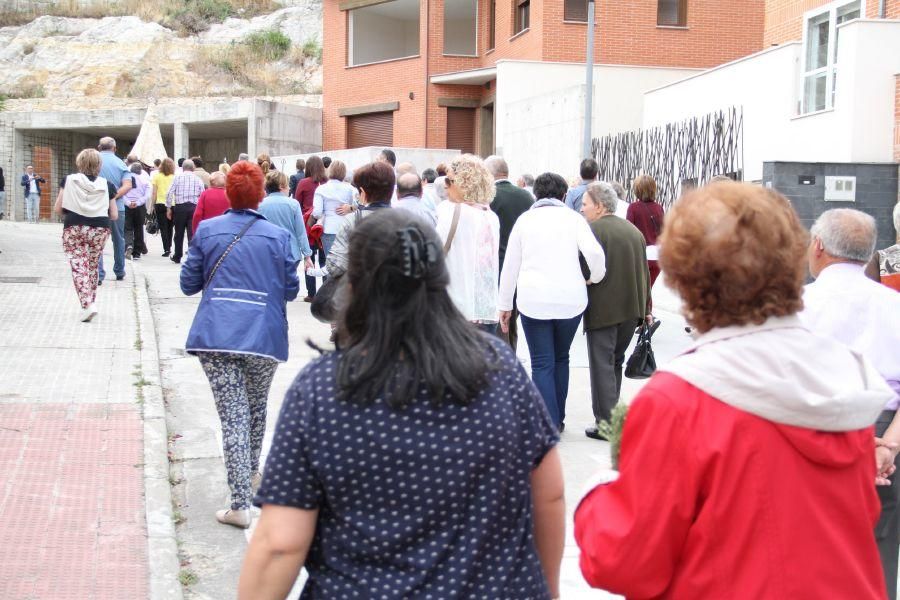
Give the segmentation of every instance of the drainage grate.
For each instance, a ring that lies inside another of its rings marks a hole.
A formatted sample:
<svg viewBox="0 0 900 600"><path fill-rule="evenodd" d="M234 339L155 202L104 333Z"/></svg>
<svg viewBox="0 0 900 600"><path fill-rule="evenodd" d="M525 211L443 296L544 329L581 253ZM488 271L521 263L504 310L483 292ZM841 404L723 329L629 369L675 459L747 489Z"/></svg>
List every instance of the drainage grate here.
<svg viewBox="0 0 900 600"><path fill-rule="evenodd" d="M19 276L0 276L0 283L22 283L35 284L41 282L41 277Z"/></svg>

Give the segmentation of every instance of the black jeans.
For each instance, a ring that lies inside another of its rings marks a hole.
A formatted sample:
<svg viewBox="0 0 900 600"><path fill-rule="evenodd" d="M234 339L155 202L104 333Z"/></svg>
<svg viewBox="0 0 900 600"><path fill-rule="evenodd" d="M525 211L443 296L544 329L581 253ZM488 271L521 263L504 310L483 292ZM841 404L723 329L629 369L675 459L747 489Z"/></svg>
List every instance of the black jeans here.
<svg viewBox="0 0 900 600"><path fill-rule="evenodd" d="M134 208L126 207L124 217L125 219L125 242L126 248L132 247L133 256L138 256L143 253L146 253L146 245L144 241L144 225L146 213L145 205Z"/></svg>
<svg viewBox="0 0 900 600"><path fill-rule="evenodd" d="M881 504L881 513L875 529L875 535L887 588L889 600L896 600L897 581L898 577L898 555L900 555L900 515L898 511L898 501L900 501L900 480L896 473L888 478L892 485L876 487ZM875 435L881 437L890 425L897 412L887 410L882 412L875 424Z"/></svg>
<svg viewBox="0 0 900 600"><path fill-rule="evenodd" d="M155 204L155 210L160 234L164 250L168 254L171 250L173 235L173 223L167 218L167 210L165 204Z"/></svg>
<svg viewBox="0 0 900 600"><path fill-rule="evenodd" d="M185 233L189 245L192 238L192 218L197 204L192 203L176 204L173 210L174 232L174 251L172 258L179 261L183 255L183 245Z"/></svg>
<svg viewBox="0 0 900 600"><path fill-rule="evenodd" d="M592 404L595 421L610 420L611 412L618 402L621 388L623 366L625 359L625 353L634 335L634 331L639 322L638 320L629 320L612 326L586 331L587 335Z"/></svg>

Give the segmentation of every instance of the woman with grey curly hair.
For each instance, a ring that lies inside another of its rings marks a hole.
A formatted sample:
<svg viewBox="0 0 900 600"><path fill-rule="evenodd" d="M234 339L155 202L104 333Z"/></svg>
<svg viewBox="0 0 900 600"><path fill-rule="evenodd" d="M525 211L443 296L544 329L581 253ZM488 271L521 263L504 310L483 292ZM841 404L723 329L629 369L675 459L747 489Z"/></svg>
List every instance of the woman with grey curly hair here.
<svg viewBox="0 0 900 600"><path fill-rule="evenodd" d="M450 278L449 294L465 318L487 332L496 333L498 321L499 241L499 220L489 206L495 191L493 178L479 157L466 154L458 157L451 162L444 182L449 201L437 205L437 231L441 238Z"/></svg>

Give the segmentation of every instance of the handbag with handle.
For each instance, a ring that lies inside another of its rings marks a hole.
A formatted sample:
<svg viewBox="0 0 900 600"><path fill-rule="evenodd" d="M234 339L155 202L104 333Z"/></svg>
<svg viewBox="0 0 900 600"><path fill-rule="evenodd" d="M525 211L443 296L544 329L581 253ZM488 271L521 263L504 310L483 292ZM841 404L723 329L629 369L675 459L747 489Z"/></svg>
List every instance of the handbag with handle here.
<svg viewBox="0 0 900 600"><path fill-rule="evenodd" d="M154 235L159 232L159 228L155 210L149 210L147 216L145 224L145 229L148 235Z"/></svg>
<svg viewBox="0 0 900 600"><path fill-rule="evenodd" d="M636 345L632 354L627 361L624 373L626 377L633 379L642 379L649 378L656 371L657 367L651 343L651 339L654 328L646 323L643 323L640 328Z"/></svg>

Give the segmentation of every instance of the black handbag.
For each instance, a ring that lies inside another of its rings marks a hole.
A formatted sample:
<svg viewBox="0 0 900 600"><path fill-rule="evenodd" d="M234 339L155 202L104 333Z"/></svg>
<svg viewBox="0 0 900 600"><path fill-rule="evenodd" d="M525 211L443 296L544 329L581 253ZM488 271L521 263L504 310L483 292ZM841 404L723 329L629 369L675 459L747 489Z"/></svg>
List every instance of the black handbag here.
<svg viewBox="0 0 900 600"><path fill-rule="evenodd" d="M312 300L311 307L311 315L322 323L334 323L337 321L339 297L339 292L344 282L345 272L338 275L330 275L316 293Z"/></svg>
<svg viewBox="0 0 900 600"><path fill-rule="evenodd" d="M651 344L651 337L656 328L644 322L640 327L637 342L632 355L628 358L624 374L627 377L633 379L642 379L649 378L657 369L655 358Z"/></svg>
<svg viewBox="0 0 900 600"><path fill-rule="evenodd" d="M148 212L147 218L145 222L145 229L148 235L154 235L159 232L159 228L155 210L152 210Z"/></svg>

